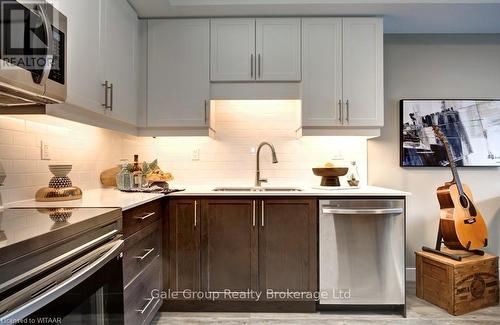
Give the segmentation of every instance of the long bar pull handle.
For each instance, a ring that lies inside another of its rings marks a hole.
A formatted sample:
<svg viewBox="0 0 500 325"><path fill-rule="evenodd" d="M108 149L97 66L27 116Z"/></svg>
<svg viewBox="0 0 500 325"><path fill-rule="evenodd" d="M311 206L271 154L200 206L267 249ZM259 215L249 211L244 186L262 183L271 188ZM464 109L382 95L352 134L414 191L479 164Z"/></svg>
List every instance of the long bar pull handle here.
<svg viewBox="0 0 500 325"><path fill-rule="evenodd" d="M197 227L197 207L198 203L195 199L194 204L194 227Z"/></svg>
<svg viewBox="0 0 500 325"><path fill-rule="evenodd" d="M113 101L114 99L114 94L113 90L114 88L113 83L111 83L110 88L110 103L109 107L110 111L113 111L114 105Z"/></svg>
<svg viewBox="0 0 500 325"><path fill-rule="evenodd" d="M404 212L402 208L398 208L376 209L353 209L331 208L325 207L323 208L322 209L322 213L325 214L331 214L354 215L374 215L395 214L401 214Z"/></svg>
<svg viewBox="0 0 500 325"><path fill-rule="evenodd" d="M338 104L339 115L338 119L341 124L342 122L342 101L343 100L339 99Z"/></svg>
<svg viewBox="0 0 500 325"><path fill-rule="evenodd" d="M143 298L147 301L148 301L146 305L141 309L138 309L134 311L140 314L144 314L147 311L150 306L156 299L154 298Z"/></svg>
<svg viewBox="0 0 500 325"><path fill-rule="evenodd" d="M346 118L346 122L349 123L350 117L350 113L349 100L346 100L346 114L347 112Z"/></svg>
<svg viewBox="0 0 500 325"><path fill-rule="evenodd" d="M204 103L204 117L205 125L207 124L208 120L207 105L208 107L208 100L205 100Z"/></svg>
<svg viewBox="0 0 500 325"><path fill-rule="evenodd" d="M101 85L104 87L105 93L105 102L104 104L100 104L105 108L103 109L108 109L108 101L109 99L108 94L109 84L107 80Z"/></svg>
<svg viewBox="0 0 500 325"><path fill-rule="evenodd" d="M141 216L133 217L136 219L142 221L151 217L155 215L156 213L154 212L150 212L152 213L147 213Z"/></svg>
<svg viewBox="0 0 500 325"><path fill-rule="evenodd" d="M265 204L263 200L261 202L261 226L264 227L265 225Z"/></svg>
<svg viewBox="0 0 500 325"><path fill-rule="evenodd" d="M251 54L251 77L253 80L254 76L254 56L255 55Z"/></svg>
<svg viewBox="0 0 500 325"><path fill-rule="evenodd" d="M252 208L253 214L253 219L252 224L254 228L256 225L256 202L257 201L253 200L253 204Z"/></svg>
<svg viewBox="0 0 500 325"><path fill-rule="evenodd" d="M151 248L149 249L144 249L144 250L146 253L141 256L134 256L134 259L137 259L142 261L143 260L153 252L155 251L155 248Z"/></svg>
<svg viewBox="0 0 500 325"><path fill-rule="evenodd" d="M258 77L260 80L261 76L261 54L258 54Z"/></svg>

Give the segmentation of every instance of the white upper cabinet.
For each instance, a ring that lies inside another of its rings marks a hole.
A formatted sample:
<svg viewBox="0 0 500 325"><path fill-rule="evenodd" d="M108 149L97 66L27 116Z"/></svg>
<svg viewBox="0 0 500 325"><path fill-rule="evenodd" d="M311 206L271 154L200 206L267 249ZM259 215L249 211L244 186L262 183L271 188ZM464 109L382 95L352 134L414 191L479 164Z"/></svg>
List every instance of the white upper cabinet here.
<svg viewBox="0 0 500 325"><path fill-rule="evenodd" d="M303 57L302 110L302 127L350 126L357 127L383 127L384 98L383 57L383 23L381 18L308 18L303 20L303 42L302 53Z"/></svg>
<svg viewBox="0 0 500 325"><path fill-rule="evenodd" d="M301 44L300 40L301 20L293 18L263 18L256 20L256 61L257 59L256 79L264 81L301 81Z"/></svg>
<svg viewBox="0 0 500 325"><path fill-rule="evenodd" d="M108 116L102 121L96 121L95 125L113 128L113 123L124 124L134 128L137 124L138 108L139 69L138 64L139 38L139 21L135 12L126 0L60 0L53 3L68 18L67 47L67 55L68 87L66 103L79 108ZM113 86L113 91L107 90L107 108L105 107L106 101L106 91L102 84L106 81ZM85 122L90 120L85 118Z"/></svg>
<svg viewBox="0 0 500 325"><path fill-rule="evenodd" d="M104 8L103 22L104 28L104 68L105 74L104 79L113 85L113 91L108 93L109 99L108 99L112 117L130 124L136 125L138 116L138 90L139 86L138 81L139 74L138 67L139 22L136 14L126 0L103 0Z"/></svg>
<svg viewBox="0 0 500 325"><path fill-rule="evenodd" d="M227 19L211 19L211 66L210 77L212 81L249 81L255 79L255 19L248 19L231 18Z"/></svg>
<svg viewBox="0 0 500 325"><path fill-rule="evenodd" d="M211 20L211 81L217 82L225 81L301 81L300 46L300 34L301 20L293 18L266 18L260 19L223 18Z"/></svg>
<svg viewBox="0 0 500 325"><path fill-rule="evenodd" d="M66 15L68 19L67 42L67 103L94 111L100 113L104 112L102 104L104 99L103 87L101 85L104 76L103 73L101 37L101 0L61 0L53 2L62 13Z"/></svg>
<svg viewBox="0 0 500 325"><path fill-rule="evenodd" d="M210 119L210 109L209 105L210 93L209 64L209 47L210 27L208 19L174 19L170 20L152 20L148 22L148 104L147 127L207 127ZM229 47L229 43L222 46Z"/></svg>
<svg viewBox="0 0 500 325"><path fill-rule="evenodd" d="M343 96L342 91L342 18L309 18L302 20L302 35L303 43L302 64L303 68L302 85L302 124L305 126L329 126L342 125L342 117L341 113Z"/></svg>
<svg viewBox="0 0 500 325"><path fill-rule="evenodd" d="M345 108L344 113L344 124L351 126L383 126L384 122L384 97L383 42L383 23L381 18L343 18L343 95Z"/></svg>

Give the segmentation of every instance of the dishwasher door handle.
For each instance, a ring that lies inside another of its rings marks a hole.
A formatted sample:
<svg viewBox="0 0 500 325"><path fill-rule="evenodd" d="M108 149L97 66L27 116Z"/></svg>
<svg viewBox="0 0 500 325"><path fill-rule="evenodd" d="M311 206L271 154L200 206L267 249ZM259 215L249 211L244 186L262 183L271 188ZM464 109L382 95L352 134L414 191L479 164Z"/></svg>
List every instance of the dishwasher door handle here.
<svg viewBox="0 0 500 325"><path fill-rule="evenodd" d="M404 212L403 208L388 208L376 209L364 208L365 209L346 208L322 207L322 214L331 214L354 215L378 215L397 214L401 214Z"/></svg>

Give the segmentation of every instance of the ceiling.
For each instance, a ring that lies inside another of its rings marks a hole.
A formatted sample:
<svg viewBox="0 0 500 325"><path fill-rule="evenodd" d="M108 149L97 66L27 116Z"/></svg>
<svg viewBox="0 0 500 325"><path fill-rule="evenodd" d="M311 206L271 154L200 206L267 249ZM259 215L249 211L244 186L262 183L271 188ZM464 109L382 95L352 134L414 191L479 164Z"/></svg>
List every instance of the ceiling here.
<svg viewBox="0 0 500 325"><path fill-rule="evenodd" d="M141 18L190 17L262 16L384 16L385 33L500 33L500 0L366 0L128 0Z"/></svg>

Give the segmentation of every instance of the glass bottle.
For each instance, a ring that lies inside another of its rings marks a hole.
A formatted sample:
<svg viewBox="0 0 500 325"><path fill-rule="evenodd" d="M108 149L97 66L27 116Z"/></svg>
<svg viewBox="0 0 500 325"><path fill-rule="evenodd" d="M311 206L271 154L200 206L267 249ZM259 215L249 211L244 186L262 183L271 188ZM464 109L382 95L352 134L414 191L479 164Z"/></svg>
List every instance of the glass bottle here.
<svg viewBox="0 0 500 325"><path fill-rule="evenodd" d="M117 178L117 188L120 190L130 190L132 186L132 179L130 171L128 169L128 160L121 160L121 170L117 175L116 180Z"/></svg>
<svg viewBox="0 0 500 325"><path fill-rule="evenodd" d="M133 182L132 183L132 187L135 189L141 188L142 180L142 170L139 164L139 157L138 155L134 155L134 161L132 173L132 178Z"/></svg>
<svg viewBox="0 0 500 325"><path fill-rule="evenodd" d="M360 180L360 178L358 170L356 161L351 161L351 164L349 173L347 179L349 186L355 187L359 186Z"/></svg>

